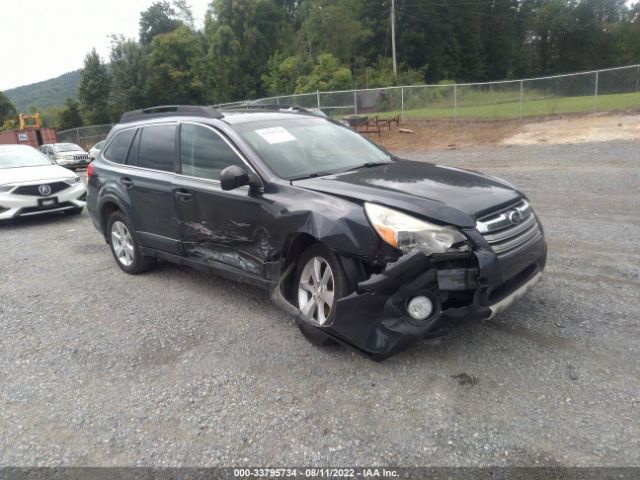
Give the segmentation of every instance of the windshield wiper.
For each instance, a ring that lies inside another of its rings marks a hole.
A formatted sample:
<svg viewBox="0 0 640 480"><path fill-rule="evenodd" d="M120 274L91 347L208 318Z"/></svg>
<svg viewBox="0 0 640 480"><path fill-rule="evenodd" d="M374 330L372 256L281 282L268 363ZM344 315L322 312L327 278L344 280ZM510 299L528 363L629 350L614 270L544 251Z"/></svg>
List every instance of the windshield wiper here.
<svg viewBox="0 0 640 480"><path fill-rule="evenodd" d="M336 173L337 172L315 172L306 175L294 178L289 179L289 181L294 181L318 177L332 175Z"/></svg>
<svg viewBox="0 0 640 480"><path fill-rule="evenodd" d="M352 167L345 170L340 170L320 172L316 172L312 173L302 176L290 179L288 181L293 181L306 179L319 177L337 174L355 170L362 168L369 168L382 165L386 165L394 162L393 161L375 162L372 161Z"/></svg>
<svg viewBox="0 0 640 480"><path fill-rule="evenodd" d="M340 173L343 173L360 169L361 168L370 168L378 166L385 165L392 163L394 162L389 161L379 162L375 162L371 161L373 162L367 162L341 171Z"/></svg>

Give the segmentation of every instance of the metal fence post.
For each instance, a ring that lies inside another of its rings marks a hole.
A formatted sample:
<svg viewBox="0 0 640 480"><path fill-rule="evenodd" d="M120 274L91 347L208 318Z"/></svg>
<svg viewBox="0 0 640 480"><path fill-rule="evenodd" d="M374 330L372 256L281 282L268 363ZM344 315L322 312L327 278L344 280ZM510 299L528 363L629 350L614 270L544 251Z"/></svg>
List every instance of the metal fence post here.
<svg viewBox="0 0 640 480"><path fill-rule="evenodd" d="M524 91L523 87L524 81L522 80L520 80L520 97L519 114L519 118L522 119L523 115L523 109L524 95Z"/></svg>
<svg viewBox="0 0 640 480"><path fill-rule="evenodd" d="M457 122L457 84L454 84L454 107L454 122Z"/></svg>
<svg viewBox="0 0 640 480"><path fill-rule="evenodd" d="M318 89L316 93L317 99L317 107L319 111L321 107L319 106L321 105L320 100L320 93Z"/></svg>
<svg viewBox="0 0 640 480"><path fill-rule="evenodd" d="M404 87L401 87L401 116L403 122L405 120L404 107Z"/></svg>
<svg viewBox="0 0 640 480"><path fill-rule="evenodd" d="M595 91L594 108L594 112L598 112L598 97L599 77L599 73L597 70L595 73Z"/></svg>
<svg viewBox="0 0 640 480"><path fill-rule="evenodd" d="M354 110L354 114L358 114L357 96L357 92L355 91L353 92Z"/></svg>
<svg viewBox="0 0 640 480"><path fill-rule="evenodd" d="M76 128L77 143L76 141L77 145L78 144L80 143L79 128Z"/></svg>

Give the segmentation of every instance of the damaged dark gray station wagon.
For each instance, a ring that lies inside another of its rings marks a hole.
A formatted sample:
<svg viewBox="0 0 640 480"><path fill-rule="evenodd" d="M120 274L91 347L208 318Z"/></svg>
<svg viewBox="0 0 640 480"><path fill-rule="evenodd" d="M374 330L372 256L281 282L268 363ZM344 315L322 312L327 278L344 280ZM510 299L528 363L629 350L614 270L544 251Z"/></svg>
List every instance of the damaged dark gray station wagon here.
<svg viewBox="0 0 640 480"><path fill-rule="evenodd" d="M546 246L542 228L525 196L506 181L461 169L398 159L348 128L300 108L267 107L217 111L210 107L160 107L126 113L109 134L104 150L88 168L88 208L95 226L102 232L120 269L139 275L161 259L210 271L267 289L275 303L294 316L303 334L316 344L335 340L379 361L461 318L485 319L506 308L540 278L546 261Z"/></svg>

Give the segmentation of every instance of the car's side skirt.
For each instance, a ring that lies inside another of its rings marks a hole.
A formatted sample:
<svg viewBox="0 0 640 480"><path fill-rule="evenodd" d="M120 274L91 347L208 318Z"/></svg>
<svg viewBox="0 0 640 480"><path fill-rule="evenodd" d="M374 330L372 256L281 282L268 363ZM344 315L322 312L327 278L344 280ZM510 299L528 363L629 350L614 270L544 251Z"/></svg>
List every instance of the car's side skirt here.
<svg viewBox="0 0 640 480"><path fill-rule="evenodd" d="M175 264L188 266L203 272L212 273L233 281L250 284L269 291L272 290L276 283L275 281L266 279L241 270L226 264L212 260L204 262L167 252L145 247L141 247L142 255L153 256L163 259Z"/></svg>

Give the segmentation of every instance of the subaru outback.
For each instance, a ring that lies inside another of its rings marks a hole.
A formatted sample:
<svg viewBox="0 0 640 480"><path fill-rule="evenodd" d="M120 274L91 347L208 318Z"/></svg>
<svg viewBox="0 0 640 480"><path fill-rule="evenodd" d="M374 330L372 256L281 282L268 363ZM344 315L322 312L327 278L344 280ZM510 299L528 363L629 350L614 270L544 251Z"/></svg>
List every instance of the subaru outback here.
<svg viewBox="0 0 640 480"><path fill-rule="evenodd" d="M336 341L378 361L397 353L459 319L486 319L507 308L540 279L547 257L543 230L526 196L504 180L457 168L400 159L345 126L301 108L265 107L218 111L210 107L174 106L152 108L125 113L108 135L103 151L88 167L88 208L93 222L104 237L119 268L130 274L141 274L161 259L211 272L267 289L276 304L292 315L303 334L316 345Z"/></svg>

